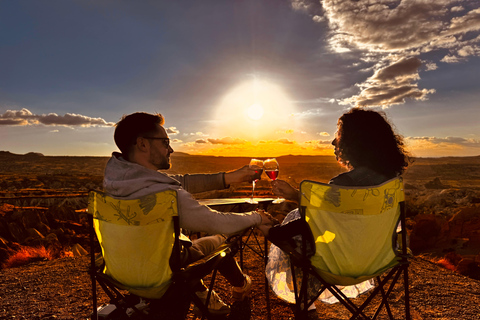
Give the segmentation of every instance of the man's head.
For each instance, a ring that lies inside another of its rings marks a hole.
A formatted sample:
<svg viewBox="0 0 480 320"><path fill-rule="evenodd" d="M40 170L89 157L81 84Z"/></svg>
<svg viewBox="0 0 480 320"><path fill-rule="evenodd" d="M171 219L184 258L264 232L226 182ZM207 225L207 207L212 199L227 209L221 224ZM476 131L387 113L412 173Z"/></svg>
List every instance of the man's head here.
<svg viewBox="0 0 480 320"><path fill-rule="evenodd" d="M123 116L121 120L116 124L114 139L116 144L122 153L125 159L155 170L170 168L170 155L173 151L169 144L168 135L163 127L164 119L161 114L150 114L142 112L138 112L129 115Z"/></svg>

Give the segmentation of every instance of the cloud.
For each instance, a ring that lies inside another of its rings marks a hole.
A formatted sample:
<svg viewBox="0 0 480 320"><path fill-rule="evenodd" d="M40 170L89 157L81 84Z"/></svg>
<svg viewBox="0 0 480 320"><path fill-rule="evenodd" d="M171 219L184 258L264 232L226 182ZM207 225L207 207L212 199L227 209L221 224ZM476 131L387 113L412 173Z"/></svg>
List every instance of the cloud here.
<svg viewBox="0 0 480 320"><path fill-rule="evenodd" d="M458 63L461 59L458 58L458 57L450 55L447 55L443 57L440 61L446 63Z"/></svg>
<svg viewBox="0 0 480 320"><path fill-rule="evenodd" d="M214 144L243 144L247 142L246 140L237 138L225 137L224 138L218 139L211 139L213 138L207 139L209 143Z"/></svg>
<svg viewBox="0 0 480 320"><path fill-rule="evenodd" d="M309 144L323 145L327 145L331 146L332 140L310 140L305 142L307 144Z"/></svg>
<svg viewBox="0 0 480 320"><path fill-rule="evenodd" d="M29 123L25 120L19 119L18 120L12 119L4 119L0 118L0 125L26 125Z"/></svg>
<svg viewBox="0 0 480 320"><path fill-rule="evenodd" d="M310 141L306 141L305 144L310 146L314 149L317 150L328 150L333 149L333 147L331 143L333 141L329 140L308 140Z"/></svg>
<svg viewBox="0 0 480 320"><path fill-rule="evenodd" d="M428 142L434 144L453 144L466 146L473 147L480 147L480 140L474 139L469 139L461 137L447 137L443 138L437 137L406 137L407 141L418 142Z"/></svg>
<svg viewBox="0 0 480 320"><path fill-rule="evenodd" d="M224 137L224 138L217 139L219 138L213 139L215 138L203 139L198 139L194 142L197 144L203 144L222 145L234 145L243 144L247 143L247 141L243 139L228 137Z"/></svg>
<svg viewBox="0 0 480 320"><path fill-rule="evenodd" d="M63 116L60 116L54 113L38 115L34 114L26 108L19 110L7 110L4 114L0 114L0 125L36 125L41 124L49 126L79 126L83 127L98 126L115 126L114 122L108 122L101 118L93 118L78 114L68 113Z"/></svg>
<svg viewBox="0 0 480 320"><path fill-rule="evenodd" d="M460 6L454 6L456 7L452 7L451 10L453 12L459 12L465 10L464 7Z"/></svg>
<svg viewBox="0 0 480 320"><path fill-rule="evenodd" d="M414 57L404 58L376 71L373 76L367 79L363 84L359 85L362 89L360 94L344 100L341 104L354 104L357 106L389 106L404 103L407 98L418 100L426 100L428 95L434 93L435 89L419 89L416 82L419 78L418 70L422 64L419 58Z"/></svg>
<svg viewBox="0 0 480 320"><path fill-rule="evenodd" d="M432 62L427 62L425 66L426 67L426 71L432 71L437 69L438 67L436 63Z"/></svg>
<svg viewBox="0 0 480 320"><path fill-rule="evenodd" d="M186 133L183 135L198 136L208 136L208 134L204 134L203 132L194 132L196 133L192 133L188 134Z"/></svg>
<svg viewBox="0 0 480 320"><path fill-rule="evenodd" d="M294 140L292 140L285 138L279 138L281 139L273 140L261 140L257 142L260 144L273 145L284 144L288 145L292 145L298 143Z"/></svg>
<svg viewBox="0 0 480 320"><path fill-rule="evenodd" d="M278 139L277 142L284 144L293 144L296 142L286 138L281 138L283 139Z"/></svg>
<svg viewBox="0 0 480 320"><path fill-rule="evenodd" d="M323 19L323 11L322 6L318 3L321 3L317 0L291 0L291 5L294 10L298 10L306 12L312 15L312 18L314 21Z"/></svg>
<svg viewBox="0 0 480 320"><path fill-rule="evenodd" d="M423 100L435 92L434 88L419 88L417 84L422 70L428 71L437 69L436 61L421 59L422 55L433 52L449 51L439 62L456 63L473 56L480 56L480 35L480 11L478 1L463 1L461 7L458 0L438 0L434 1L394 0L375 1L365 0L349 1L323 0L316 6L311 0L291 0L292 8L309 14L314 21L323 21L316 16L321 15L328 24L330 31L327 41L332 51L339 53L349 52L359 54L359 59L364 64L373 64L374 75L357 85L361 90L359 94L343 100L341 104L354 104L358 106L378 106L387 107L405 102L407 98ZM439 55L429 55L429 59L433 59Z"/></svg>
<svg viewBox="0 0 480 320"><path fill-rule="evenodd" d="M478 139L457 137L434 137L407 137L405 141L409 151L416 156L478 156L480 149L480 140Z"/></svg>
<svg viewBox="0 0 480 320"><path fill-rule="evenodd" d="M289 129L285 130L279 130L275 132L278 134L294 134L295 132L295 130L293 129Z"/></svg>
<svg viewBox="0 0 480 320"><path fill-rule="evenodd" d="M412 50L425 47L433 40L453 35L459 36L471 31L478 31L480 27L480 10L475 2L470 2L469 7L465 7L466 12L463 16L457 5L459 0L416 1L408 0L394 0L375 2L364 0L352 1L322 0L325 14L333 33L330 39L330 43L334 49L339 45L344 45L349 49L367 49L368 51L385 52L389 51ZM436 47L430 47L431 50L444 47L440 45Z"/></svg>
<svg viewBox="0 0 480 320"><path fill-rule="evenodd" d="M320 136L329 136L331 135L327 132L322 132L318 133Z"/></svg>
<svg viewBox="0 0 480 320"><path fill-rule="evenodd" d="M166 129L166 132L171 135L175 135L180 133L179 129L178 131L176 127L170 127Z"/></svg>

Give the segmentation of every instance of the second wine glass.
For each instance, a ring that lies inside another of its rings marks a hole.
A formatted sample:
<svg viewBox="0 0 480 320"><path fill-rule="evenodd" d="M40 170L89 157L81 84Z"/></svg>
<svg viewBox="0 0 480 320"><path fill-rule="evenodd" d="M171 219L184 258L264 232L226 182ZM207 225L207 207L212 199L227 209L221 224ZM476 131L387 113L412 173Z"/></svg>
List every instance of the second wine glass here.
<svg viewBox="0 0 480 320"><path fill-rule="evenodd" d="M273 181L277 179L279 172L279 165L276 159L272 158L273 159L268 159L264 161L263 165L265 172L269 178ZM281 203L285 201L285 199L279 198L278 198L271 203Z"/></svg>
<svg viewBox="0 0 480 320"><path fill-rule="evenodd" d="M246 202L254 204L256 204L259 202L254 200L254 196L255 184L257 180L259 180L261 175L263 171L263 161L258 159L251 159L249 166L251 169L255 170L255 175L252 182L252 195L251 199L246 200Z"/></svg>

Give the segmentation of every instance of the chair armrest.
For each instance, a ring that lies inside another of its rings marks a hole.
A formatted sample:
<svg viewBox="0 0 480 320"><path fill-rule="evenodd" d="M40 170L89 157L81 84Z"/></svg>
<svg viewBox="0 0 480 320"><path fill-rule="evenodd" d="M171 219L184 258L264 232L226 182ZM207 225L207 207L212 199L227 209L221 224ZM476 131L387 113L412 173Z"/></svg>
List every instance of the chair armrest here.
<svg viewBox="0 0 480 320"><path fill-rule="evenodd" d="M173 273L173 277L174 281L176 280L187 281L196 279L200 279L209 274L212 270L216 268L223 258L232 253L228 244L223 244L213 252L201 259L192 263L178 271Z"/></svg>

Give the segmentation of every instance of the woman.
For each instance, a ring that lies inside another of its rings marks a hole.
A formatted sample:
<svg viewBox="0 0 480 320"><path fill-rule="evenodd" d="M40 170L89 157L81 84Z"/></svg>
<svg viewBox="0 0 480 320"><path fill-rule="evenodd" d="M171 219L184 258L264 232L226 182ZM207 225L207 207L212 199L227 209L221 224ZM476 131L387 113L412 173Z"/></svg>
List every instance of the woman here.
<svg viewBox="0 0 480 320"><path fill-rule="evenodd" d="M329 184L345 186L369 186L378 185L402 174L409 164L409 156L405 150L402 137L396 134L383 113L359 108L353 108L338 119L336 136L332 143L335 148L335 155L338 162L349 170L331 179ZM266 273L273 291L281 298L294 304L290 267L287 255L277 247L273 245L270 251ZM307 246L314 246L310 230L306 224L301 218L297 209L289 213L281 224L271 228L266 227L264 232L272 243L292 245L298 249L302 235L308 237ZM276 195L299 202L300 192L285 181L278 179L272 182L273 191ZM345 293L349 296L355 296L371 288L371 284L367 281L358 285L344 288ZM311 277L310 287L315 291L315 287L320 287L319 281ZM330 302L327 296L320 296L322 300Z"/></svg>

